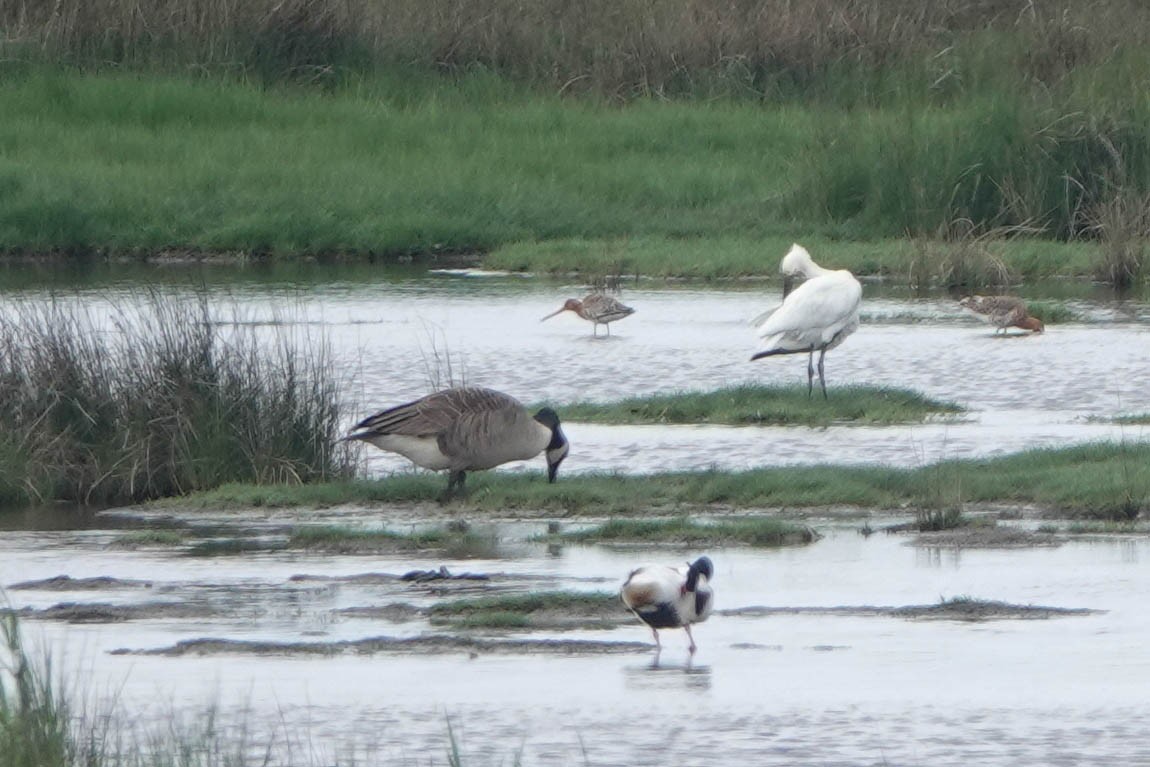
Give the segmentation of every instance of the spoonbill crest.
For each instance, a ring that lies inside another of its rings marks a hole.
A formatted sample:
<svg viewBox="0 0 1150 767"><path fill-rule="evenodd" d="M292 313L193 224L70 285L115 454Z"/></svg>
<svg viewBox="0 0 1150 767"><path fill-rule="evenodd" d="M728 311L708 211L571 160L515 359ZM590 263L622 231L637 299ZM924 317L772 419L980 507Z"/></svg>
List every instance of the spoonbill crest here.
<svg viewBox="0 0 1150 767"><path fill-rule="evenodd" d="M554 482L560 465L568 454L569 444L561 428L558 415L546 406L532 416L518 400L499 391L477 387L458 387L437 392L417 400L382 411L359 422L344 439L364 441L386 451L400 454L419 466L431 470L448 470L449 480L444 499L463 491L467 471L485 470L510 461L530 459L544 451L546 455L549 482Z"/></svg>
<svg viewBox="0 0 1150 767"><path fill-rule="evenodd" d="M819 352L818 373L823 395L827 396L824 372L824 358L827 351L834 348L858 328L862 293L861 283L847 270L830 270L816 265L805 248L795 243L783 258L780 267L783 277L783 303L765 317L757 331L761 340L758 351L752 356L752 360L775 355L808 353L808 396L813 393L814 364L813 357L815 351ZM792 291L791 286L795 277L801 275L806 280Z"/></svg>
<svg viewBox="0 0 1150 767"><path fill-rule="evenodd" d="M571 311L580 317L593 323L593 335L597 335L598 324L603 324L610 336L609 323L626 317L634 313L634 309L623 304L613 297L602 292L594 292L586 296L581 300L572 298L566 300L563 306L558 310L542 318L542 322L565 311Z"/></svg>
<svg viewBox="0 0 1150 767"><path fill-rule="evenodd" d="M705 621L713 609L713 591L709 583L713 575L713 564L708 557L702 556L685 567L674 568L661 565L646 565L633 570L621 587L620 593L623 604L652 629L656 645L656 655L662 650L658 629L684 627L689 640L689 652L693 655L697 648L691 633L691 625Z"/></svg>

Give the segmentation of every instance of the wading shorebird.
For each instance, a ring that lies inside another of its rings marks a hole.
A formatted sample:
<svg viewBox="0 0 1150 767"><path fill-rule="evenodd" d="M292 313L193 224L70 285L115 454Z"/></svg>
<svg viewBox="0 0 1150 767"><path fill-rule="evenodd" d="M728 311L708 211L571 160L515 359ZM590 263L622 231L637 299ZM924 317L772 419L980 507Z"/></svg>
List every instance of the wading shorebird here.
<svg viewBox="0 0 1150 767"><path fill-rule="evenodd" d="M823 395L827 397L824 372L824 358L827 351L836 347L858 328L862 293L861 283L847 270L829 270L817 265L802 246L794 243L779 266L783 276L783 303L763 320L757 332L761 339L759 349L750 359L755 360L769 356L802 353L808 353L808 396L812 396L814 372L813 353L819 351L818 373ZM806 280L792 291L791 286L796 275L802 275Z"/></svg>
<svg viewBox="0 0 1150 767"><path fill-rule="evenodd" d="M441 391L411 402L382 411L359 422L344 439L368 442L383 450L400 454L419 466L431 470L448 470L449 480L443 499L450 499L454 493L463 491L467 471L486 470L510 461L527 460L545 451L548 469L548 482L554 482L560 465L568 454L569 444L561 428L558 415L546 406L532 416L516 398L491 389L476 387L459 387Z"/></svg>
<svg viewBox="0 0 1150 767"><path fill-rule="evenodd" d="M996 328L995 335L1001 331L1005 334L1007 328L1016 327L1036 333L1044 333L1044 322L1029 315L1026 302L1019 298L1011 296L985 296L973 295L962 298L959 302L960 306Z"/></svg>
<svg viewBox="0 0 1150 767"><path fill-rule="evenodd" d="M692 656L697 648L691 633L691 625L705 621L713 609L713 590L710 585L714 567L708 557L702 556L685 567L676 568L660 565L646 565L633 570L621 587L620 596L625 606L652 629L656 645L656 657L662 651L658 629L685 628L689 641L689 651Z"/></svg>
<svg viewBox="0 0 1150 767"><path fill-rule="evenodd" d="M603 324L606 328L608 337L610 333L609 323L626 317L634 313L634 309L623 304L613 297L604 293L596 292L587 295L582 300L576 299L567 299L560 309L542 318L542 322L565 311L571 311L580 317L593 323L593 335L597 335L598 324Z"/></svg>

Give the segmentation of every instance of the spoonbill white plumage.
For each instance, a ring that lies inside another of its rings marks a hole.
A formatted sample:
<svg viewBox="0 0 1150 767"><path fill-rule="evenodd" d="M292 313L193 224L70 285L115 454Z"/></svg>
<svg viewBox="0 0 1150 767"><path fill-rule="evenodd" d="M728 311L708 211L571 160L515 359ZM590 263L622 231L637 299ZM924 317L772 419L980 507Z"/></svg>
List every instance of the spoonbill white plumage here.
<svg viewBox="0 0 1150 767"><path fill-rule="evenodd" d="M661 565L646 565L633 570L620 588L622 602L641 620L651 628L656 644L656 655L662 650L658 629L684 627L689 639L689 652L693 655L697 648L691 633L691 625L705 621L713 609L713 590L709 584L713 574L713 564L708 557L702 556L685 567L674 568Z"/></svg>
<svg viewBox="0 0 1150 767"><path fill-rule="evenodd" d="M780 270L784 276L784 299L782 305L765 317L757 332L761 340L758 351L750 358L754 360L769 356L808 352L808 395L812 395L814 374L813 353L819 350L818 373L823 395L827 396L824 372L824 358L827 351L836 347L858 328L862 293L861 283L847 270L830 270L816 265L805 248L795 243L781 261ZM792 291L791 284L796 275L802 275L806 280Z"/></svg>
<svg viewBox="0 0 1150 767"><path fill-rule="evenodd" d="M1011 296L985 296L973 295L962 298L959 302L960 306L979 317L996 328L995 334L1010 327L1017 327L1037 333L1045 332L1042 321L1030 315L1025 300Z"/></svg>
<svg viewBox="0 0 1150 767"><path fill-rule="evenodd" d="M586 296L581 300L572 298L566 300L561 308L540 319L544 321L565 311L571 311L580 317L593 323L593 335L597 335L598 324L603 324L610 336L609 323L626 317L634 313L634 309L623 304L612 296L599 292L594 292Z"/></svg>
<svg viewBox="0 0 1150 767"><path fill-rule="evenodd" d="M445 499L463 488L467 471L485 470L510 461L530 459L542 452L546 453L549 482L554 482L560 465L568 453L569 444L561 428L558 416L551 408L542 408L532 416L518 400L504 393L482 387L459 387L440 391L411 402L384 410L359 422L343 440L365 441L383 450L403 455L417 465L430 470L449 470L449 479Z"/></svg>

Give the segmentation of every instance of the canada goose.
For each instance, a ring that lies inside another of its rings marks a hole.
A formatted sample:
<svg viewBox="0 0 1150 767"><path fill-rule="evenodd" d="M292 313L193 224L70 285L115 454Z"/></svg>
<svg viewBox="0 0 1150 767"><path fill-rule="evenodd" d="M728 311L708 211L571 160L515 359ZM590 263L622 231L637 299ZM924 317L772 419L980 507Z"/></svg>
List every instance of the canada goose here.
<svg viewBox="0 0 1150 767"><path fill-rule="evenodd" d="M706 620L713 608L713 591L709 583L713 575L713 564L707 556L701 556L686 567L676 568L659 565L646 565L633 570L621 587L620 593L622 601L636 616L650 627L655 638L657 655L661 650L658 629L683 627L689 638L689 652L693 655L697 649L689 626Z"/></svg>
<svg viewBox="0 0 1150 767"><path fill-rule="evenodd" d="M634 309L623 304L613 297L603 293L597 292L586 295L582 300L572 298L566 300L563 306L558 310L542 318L542 322L565 311L572 311L580 317L593 323L593 334L597 335L598 324L603 324L607 330L607 335L610 335L609 323L626 317L634 313Z"/></svg>
<svg viewBox="0 0 1150 767"><path fill-rule="evenodd" d="M780 270L784 276L783 304L765 317L757 332L761 339L759 350L750 359L755 360L768 356L808 352L808 395L812 395L814 371L813 352L819 350L818 373L823 395L827 396L824 372L824 354L839 344L858 328L862 293L861 283L847 270L830 270L818 266L802 246L794 244L781 263ZM800 274L807 279L792 291L793 277Z"/></svg>
<svg viewBox="0 0 1150 767"><path fill-rule="evenodd" d="M1036 333L1044 333L1044 324L1038 319L1029 315L1026 302L1019 298L1011 296L992 296L988 297L973 295L962 298L959 302L960 306L979 317L996 328L995 334L1010 327L1016 327Z"/></svg>
<svg viewBox="0 0 1150 767"><path fill-rule="evenodd" d="M569 444L561 428L558 416L551 408L542 408L533 416L513 397L491 389L476 387L460 387L440 391L409 403L382 411L359 422L344 439L368 442L383 450L398 453L425 469L450 471L445 498L463 489L467 471L485 470L510 461L530 459L542 452L546 453L549 482L554 482L560 465L568 453Z"/></svg>

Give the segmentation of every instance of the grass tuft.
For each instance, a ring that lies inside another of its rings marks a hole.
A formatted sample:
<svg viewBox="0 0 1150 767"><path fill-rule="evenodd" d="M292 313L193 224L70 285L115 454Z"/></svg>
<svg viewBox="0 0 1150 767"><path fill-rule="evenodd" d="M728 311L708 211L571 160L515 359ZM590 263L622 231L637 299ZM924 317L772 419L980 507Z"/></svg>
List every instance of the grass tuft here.
<svg viewBox="0 0 1150 767"><path fill-rule="evenodd" d="M664 520L613 519L602 525L585 530L569 532L562 535L564 539L585 542L616 542L639 543L653 542L698 545L720 545L741 544L759 547L770 547L814 542L819 536L809 527L770 517L751 517L702 522L686 517Z"/></svg>
<svg viewBox="0 0 1150 767"><path fill-rule="evenodd" d="M205 292L192 301L175 300L157 291L129 304L144 306L139 315L114 306L110 328L78 305L59 298L48 302L21 301L0 318L0 455L0 502L19 504L66 502L81 504L126 504L207 489L229 482L296 484L349 476L352 466L350 452L336 441L345 420L327 345L314 339L294 340L281 332L269 339L241 331L225 332L214 318Z"/></svg>
<svg viewBox="0 0 1150 767"><path fill-rule="evenodd" d="M805 387L740 385L709 392L685 392L629 398L609 403L578 402L564 405L562 411L565 419L578 422L622 424L659 424L791 425L822 426L843 422L872 425L919 422L936 415L961 413L963 409L954 403L939 401L911 391L884 387L848 386L836 389L828 400L809 397Z"/></svg>

